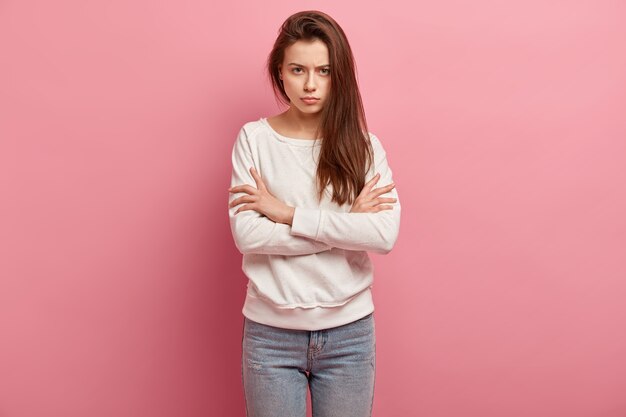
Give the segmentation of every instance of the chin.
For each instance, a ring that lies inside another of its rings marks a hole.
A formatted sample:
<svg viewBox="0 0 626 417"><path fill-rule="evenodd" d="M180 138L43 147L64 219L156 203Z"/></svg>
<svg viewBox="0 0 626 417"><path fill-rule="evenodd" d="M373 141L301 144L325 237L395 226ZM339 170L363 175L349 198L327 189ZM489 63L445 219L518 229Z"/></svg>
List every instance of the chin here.
<svg viewBox="0 0 626 417"><path fill-rule="evenodd" d="M306 114L313 114L318 113L322 110L322 106L307 107L303 108L296 106L299 112Z"/></svg>

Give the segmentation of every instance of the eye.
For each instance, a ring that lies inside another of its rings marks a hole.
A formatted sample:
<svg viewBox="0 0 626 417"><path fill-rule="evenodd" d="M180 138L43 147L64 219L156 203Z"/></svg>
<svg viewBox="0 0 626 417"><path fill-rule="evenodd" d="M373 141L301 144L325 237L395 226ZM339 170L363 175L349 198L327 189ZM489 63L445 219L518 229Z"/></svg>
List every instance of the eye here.
<svg viewBox="0 0 626 417"><path fill-rule="evenodd" d="M329 75L330 73L330 69L328 68L322 68L320 72L324 75Z"/></svg>
<svg viewBox="0 0 626 417"><path fill-rule="evenodd" d="M295 67L292 69L293 72L298 73L300 73L296 71L301 71L302 69L303 68Z"/></svg>

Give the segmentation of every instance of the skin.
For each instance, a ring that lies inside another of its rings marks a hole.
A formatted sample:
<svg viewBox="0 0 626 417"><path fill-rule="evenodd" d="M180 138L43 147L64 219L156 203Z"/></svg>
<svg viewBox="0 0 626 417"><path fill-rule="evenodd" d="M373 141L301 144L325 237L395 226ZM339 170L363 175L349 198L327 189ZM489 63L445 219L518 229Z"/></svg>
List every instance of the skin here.
<svg viewBox="0 0 626 417"><path fill-rule="evenodd" d="M312 41L299 40L285 49L283 63L279 66L280 76L286 93L290 100L290 106L285 112L268 119L273 128L285 136L307 139L315 139L322 109L331 92L331 82L328 49L322 41L317 39ZM244 193L247 194L234 200L229 204L229 208L242 205L234 214L247 210L254 210L277 223L292 224L295 208L284 203L271 194L267 186L253 166L250 171L257 187L246 184L229 188L230 193ZM396 203L396 198L385 198L379 197L396 187L393 183L378 188L374 188L381 176L377 173L365 186L351 207L350 213L372 213L394 208L387 203ZM307 104L300 99L306 96L312 96L320 99L314 104Z"/></svg>
<svg viewBox="0 0 626 417"><path fill-rule="evenodd" d="M321 115L321 111L327 101L331 91L331 81L328 48L321 40L307 41L302 40L296 42L285 49L283 62L279 67L279 73L285 91L290 100L290 107L283 113L268 119L274 129L289 137L315 139ZM305 103L300 99L306 96L312 96L320 99L314 104Z"/></svg>

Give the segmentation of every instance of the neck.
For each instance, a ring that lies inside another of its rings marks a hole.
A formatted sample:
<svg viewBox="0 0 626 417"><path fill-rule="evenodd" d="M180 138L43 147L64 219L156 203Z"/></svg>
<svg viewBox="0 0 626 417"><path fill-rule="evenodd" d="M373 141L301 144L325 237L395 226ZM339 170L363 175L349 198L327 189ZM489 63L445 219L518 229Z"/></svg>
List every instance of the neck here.
<svg viewBox="0 0 626 417"><path fill-rule="evenodd" d="M303 132L315 133L318 128L321 117L320 112L313 114L309 114L303 113L291 106L285 113L285 120L296 129Z"/></svg>

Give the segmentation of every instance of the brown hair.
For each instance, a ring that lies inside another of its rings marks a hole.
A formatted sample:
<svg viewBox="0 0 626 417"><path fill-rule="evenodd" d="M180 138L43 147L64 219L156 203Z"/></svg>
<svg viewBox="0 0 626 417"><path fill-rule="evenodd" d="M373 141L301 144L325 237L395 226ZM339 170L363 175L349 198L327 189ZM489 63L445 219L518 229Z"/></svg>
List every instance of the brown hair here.
<svg viewBox="0 0 626 417"><path fill-rule="evenodd" d="M317 171L317 183L320 200L326 186L332 185L332 200L341 205L347 202L352 203L364 187L366 174L373 161L373 153L369 137L365 114L357 82L354 58L345 33L333 18L320 11L302 11L292 15L282 24L277 38L267 60L267 69L276 97L287 106L290 101L280 80L279 67L284 58L284 49L299 40L311 40L318 39L325 43L329 52L330 78L330 94L322 111L318 132L323 137Z"/></svg>

